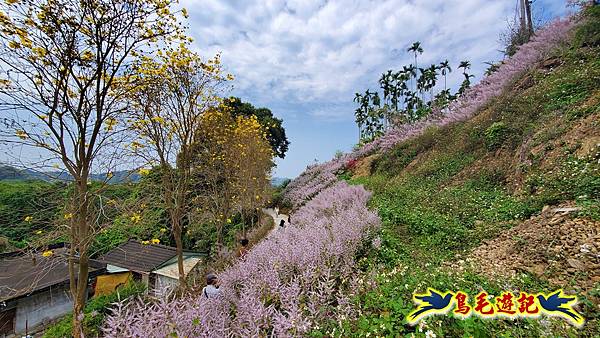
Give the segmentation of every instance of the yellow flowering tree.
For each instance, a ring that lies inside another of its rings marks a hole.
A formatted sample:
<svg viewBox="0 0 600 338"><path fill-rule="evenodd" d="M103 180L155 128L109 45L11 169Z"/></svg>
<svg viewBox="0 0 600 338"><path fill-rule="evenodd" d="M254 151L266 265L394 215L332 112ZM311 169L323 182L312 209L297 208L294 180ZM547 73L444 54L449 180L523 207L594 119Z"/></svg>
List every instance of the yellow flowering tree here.
<svg viewBox="0 0 600 338"><path fill-rule="evenodd" d="M137 79L130 84L130 96L133 102L129 118L130 125L136 136L136 140L131 144L130 149L147 164L157 166L161 177L161 193L164 205L168 214L177 250L180 286L185 287L185 275L183 267L183 247L182 236L184 219L190 211L190 197L192 181L191 149L194 141L203 130L200 126L203 114L218 103L217 94L229 77L223 73L219 54L207 61L202 60L197 54L188 49L184 43L173 48L158 51L158 58L140 57L133 66L131 73Z"/></svg>
<svg viewBox="0 0 600 338"><path fill-rule="evenodd" d="M195 214L199 219L199 223L213 223L217 230L217 246L222 245L223 235L223 225L230 222L231 215L239 212L243 217L249 213L255 212L258 207L263 206L269 193L270 181L269 176L273 163L273 154L265 133L255 116L234 118L226 105L222 105L217 109L213 109L204 114L201 127L204 132L198 135L194 148L194 173L197 184L196 188L198 192L194 198Z"/></svg>
<svg viewBox="0 0 600 338"><path fill-rule="evenodd" d="M235 175L235 168L231 164L230 156L234 141L234 125L235 121L227 111L222 106L208 111L203 115L199 129L203 133L198 133L193 146L193 170L196 193L193 200L194 213L196 224L213 224L217 231L217 241L220 246L222 242L222 234L223 226L235 211L234 205L237 199L235 185L232 179Z"/></svg>
<svg viewBox="0 0 600 338"><path fill-rule="evenodd" d="M0 55L0 103L3 113L0 131L0 140L9 145L5 151L15 151L15 156L31 168L40 169L59 167L73 183L72 216L68 221L71 247L69 253L70 289L74 301L73 336L82 336L80 321L85 301L89 266L89 247L97 230L94 193L88 184L91 172L111 172L122 151L124 120L123 115L127 106L127 84L135 79L133 74L126 75L125 68L135 56L149 55L150 51L157 50L155 46L185 39L170 0L91 0L81 1L59 0L5 0L0 3L0 42L3 51ZM36 148L35 152L21 151L23 147Z"/></svg>
<svg viewBox="0 0 600 338"><path fill-rule="evenodd" d="M245 216L249 213L253 214L266 204L271 195L271 183L270 175L273 164L273 158L275 154L269 142L267 132L265 128L261 126L256 116L253 115L249 117L238 116L236 120L235 138L236 142L236 148L232 155L232 162L237 170L236 178L241 189L238 193L239 199L236 205L238 212ZM250 219L254 220L254 216Z"/></svg>

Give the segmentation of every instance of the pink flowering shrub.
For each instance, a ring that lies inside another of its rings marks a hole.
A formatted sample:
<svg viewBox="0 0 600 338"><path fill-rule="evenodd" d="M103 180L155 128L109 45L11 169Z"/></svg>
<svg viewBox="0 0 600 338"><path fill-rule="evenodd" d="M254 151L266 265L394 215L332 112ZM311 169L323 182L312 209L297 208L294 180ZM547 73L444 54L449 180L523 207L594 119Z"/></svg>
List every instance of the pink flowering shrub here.
<svg viewBox="0 0 600 338"><path fill-rule="evenodd" d="M344 167L336 165L332 166L327 164L332 162L328 162L320 165L315 165L308 168L297 178L290 182L283 192L284 200L295 207L299 207L316 195L322 190L331 186L337 182L337 172Z"/></svg>
<svg viewBox="0 0 600 338"><path fill-rule="evenodd" d="M366 207L370 194L362 187L338 182L337 175L350 162L377 151L389 149L400 142L419 135L429 126L442 126L470 118L491 99L501 94L506 86L548 56L550 52L566 39L575 23L568 19L556 21L540 31L511 58L505 61L498 71L485 78L443 112L438 112L426 120L393 128L381 137L353 152L319 165L312 166L287 186L283 197L297 209L293 216L294 222L254 247L245 258L220 274L222 297L208 300L200 296L188 296L172 300L158 300L150 303L139 300L127 304L119 303L103 327L103 334L109 337L163 337L175 334L180 337L267 336L305 336L316 323L355 316L349 300L356 287L354 276L356 269L355 255L360 247L366 243L370 233L379 225L379 217ZM376 238L370 244L376 247L380 245L380 239Z"/></svg>
<svg viewBox="0 0 600 338"><path fill-rule="evenodd" d="M349 298L355 287L352 282L356 269L355 255L368 236L379 224L379 217L365 206L371 194L360 186L350 186L342 181L324 190L293 214L294 223L282 229L254 247L245 258L220 274L222 296L217 299L206 299L201 296L189 296L173 300L162 300L146 303L140 300L131 302L126 305L118 304L113 313L106 322L102 332L108 337L165 337L176 333L178 337L271 336L305 336L316 323L326 319L335 319L339 316L352 316Z"/></svg>
<svg viewBox="0 0 600 338"><path fill-rule="evenodd" d="M311 166L301 175L290 183L284 193L284 198L288 199L294 206L298 206L318 193L318 191L329 186L335 182L337 173L349 162L366 156L376 152L388 150L399 143L422 134L430 126L443 126L468 119L475 115L485 104L502 93L507 86L525 72L535 67L537 63L544 60L557 47L568 39L576 22L573 18L557 20L538 31L531 41L521 46L515 55L504 61L497 71L481 80L478 84L467 90L463 96L453 103L442 112L438 111L431 114L428 119L397 126L388 130L384 135L350 153L320 165Z"/></svg>
<svg viewBox="0 0 600 338"><path fill-rule="evenodd" d="M471 118L479 109L493 98L499 96L504 90L507 85L511 83L519 76L535 67L537 63L548 57L551 52L568 39L576 22L570 18L557 20L538 31L531 41L521 46L515 55L504 61L497 71L484 78L476 85L471 88L458 100L454 102L443 112L436 112L428 119L410 124L405 124L391 129L379 138L357 151L361 156L379 150L386 150L403 141L419 135L430 126L444 126L458 121L462 121Z"/></svg>

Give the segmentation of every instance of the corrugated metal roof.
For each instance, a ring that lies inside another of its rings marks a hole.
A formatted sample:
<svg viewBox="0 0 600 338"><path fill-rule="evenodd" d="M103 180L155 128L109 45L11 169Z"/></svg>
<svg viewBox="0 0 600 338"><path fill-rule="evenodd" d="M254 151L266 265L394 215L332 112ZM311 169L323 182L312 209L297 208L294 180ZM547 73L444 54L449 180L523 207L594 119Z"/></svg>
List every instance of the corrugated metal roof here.
<svg viewBox="0 0 600 338"><path fill-rule="evenodd" d="M6 257L0 260L0 301L12 299L27 295L51 286L68 282L69 277L67 257L62 255L66 249L59 249L53 250L54 254L49 257L44 257L38 253L14 255L10 257ZM104 269L102 265L90 259L90 277Z"/></svg>
<svg viewBox="0 0 600 338"><path fill-rule="evenodd" d="M156 274L168 277L175 279L179 279L179 273L178 266L177 262L170 264L165 266L154 271ZM184 267L184 272L186 276L198 263L202 259L198 257L190 257L185 259L184 259L183 263Z"/></svg>
<svg viewBox="0 0 600 338"><path fill-rule="evenodd" d="M176 249L168 246L156 244L142 244L138 241L131 240L112 250L100 258L99 260L105 263L128 269L135 272L139 272L148 273L161 265L176 255Z"/></svg>

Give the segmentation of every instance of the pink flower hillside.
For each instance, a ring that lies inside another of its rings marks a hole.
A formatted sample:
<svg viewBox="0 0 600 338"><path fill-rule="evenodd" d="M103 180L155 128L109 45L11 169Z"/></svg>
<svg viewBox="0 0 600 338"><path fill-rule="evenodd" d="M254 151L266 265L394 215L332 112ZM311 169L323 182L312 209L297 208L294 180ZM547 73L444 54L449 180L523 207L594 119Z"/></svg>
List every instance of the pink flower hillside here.
<svg viewBox="0 0 600 338"><path fill-rule="evenodd" d="M571 18L557 20L538 31L531 41L521 46L515 55L504 61L497 71L482 79L480 83L469 89L459 100L452 103L445 113L432 114L430 119L411 124L402 125L389 130L386 134L360 149L356 152L355 156L363 156L379 149L386 150L403 141L421 134L428 126L443 126L458 121L462 121L472 117L479 109L493 98L499 96L510 83L523 73L535 67L537 63L544 60L558 46L568 40L576 21Z"/></svg>
<svg viewBox="0 0 600 338"><path fill-rule="evenodd" d="M370 194L360 186L350 186L343 181L324 190L293 214L294 222L254 247L247 255L245 259L220 274L222 297L208 300L202 297L192 296L172 301L159 301L149 304L137 301L116 308L113 315L107 319L103 331L107 337L164 337L175 333L179 337L244 337L275 336L280 337L305 336L317 322L326 319L336 319L339 314L351 315L352 309L348 306L352 277L356 271L354 256L369 234L379 226L379 217L366 207Z"/></svg>
<svg viewBox="0 0 600 338"><path fill-rule="evenodd" d="M523 73L535 67L538 62L542 61L558 46L568 40L576 21L571 18L557 20L537 32L530 42L521 46L515 55L504 62L496 72L486 77L479 83L468 90L459 100L454 102L443 112L438 112L425 120L397 126L387 131L384 135L354 151L341 157L322 164L309 167L304 173L290 183L284 193L285 198L295 206L301 205L321 190L337 180L336 174L341 170L348 161L358 159L378 151L390 149L397 144L411 138L419 136L430 126L444 126L459 121L463 121L472 117L487 103L492 99L500 95L508 85Z"/></svg>

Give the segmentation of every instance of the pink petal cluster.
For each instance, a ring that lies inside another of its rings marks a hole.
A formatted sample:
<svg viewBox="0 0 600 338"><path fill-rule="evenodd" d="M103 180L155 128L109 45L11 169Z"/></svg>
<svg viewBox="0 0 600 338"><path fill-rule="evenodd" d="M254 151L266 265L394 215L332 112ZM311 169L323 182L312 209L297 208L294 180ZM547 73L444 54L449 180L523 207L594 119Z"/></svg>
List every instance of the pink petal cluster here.
<svg viewBox="0 0 600 338"><path fill-rule="evenodd" d="M324 189L330 187L338 181L334 171L324 165L314 165L308 167L304 172L286 186L283 195L285 201L296 207L297 207L308 201Z"/></svg>
<svg viewBox="0 0 600 338"><path fill-rule="evenodd" d="M366 207L370 194L362 186L351 186L344 182L339 182L321 192L292 215L293 223L278 231L252 249L245 258L220 274L222 296L216 299L206 299L201 296L189 296L173 300L158 300L154 302L133 301L125 305L119 303L106 322L102 332L108 337L165 337L175 333L180 337L214 337L237 336L245 337L268 336L305 336L319 322L327 318L335 318L341 313L348 315L351 310L349 296L353 288L351 283L356 271L355 255L370 233L379 226L380 221L377 215Z"/></svg>

